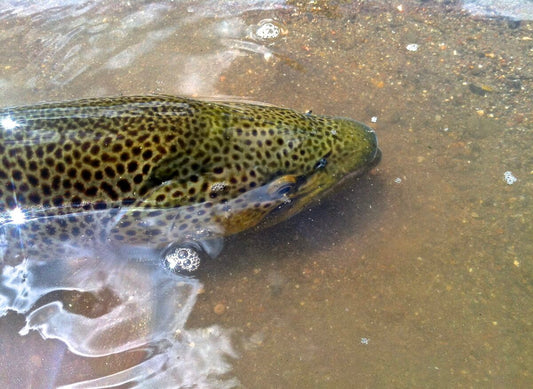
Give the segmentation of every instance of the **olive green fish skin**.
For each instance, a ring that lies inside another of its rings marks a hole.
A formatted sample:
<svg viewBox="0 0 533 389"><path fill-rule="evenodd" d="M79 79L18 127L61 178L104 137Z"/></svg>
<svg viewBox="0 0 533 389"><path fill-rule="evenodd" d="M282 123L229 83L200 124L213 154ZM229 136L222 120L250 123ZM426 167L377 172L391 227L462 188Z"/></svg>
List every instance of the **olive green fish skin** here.
<svg viewBox="0 0 533 389"><path fill-rule="evenodd" d="M289 109L235 102L209 102L170 96L135 96L91 99L0 109L0 225L17 225L17 231L26 230L26 238L67 241L73 237L91 238L96 233L108 241L163 247L171 242L206 239L233 234L258 224L273 210L288 205L279 220L296 212L348 174L365 170L374 164L380 154L374 132L363 124L347 119L298 113ZM13 210L22 210L25 220L35 220L34 226L14 222ZM98 217L99 229L94 227L93 210Z"/></svg>

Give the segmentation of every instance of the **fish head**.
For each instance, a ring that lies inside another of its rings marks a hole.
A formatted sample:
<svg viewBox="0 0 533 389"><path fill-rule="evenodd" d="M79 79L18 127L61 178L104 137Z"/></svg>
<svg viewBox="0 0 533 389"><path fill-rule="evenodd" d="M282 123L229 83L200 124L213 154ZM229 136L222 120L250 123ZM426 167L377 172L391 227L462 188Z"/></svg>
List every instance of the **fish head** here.
<svg viewBox="0 0 533 389"><path fill-rule="evenodd" d="M258 131L251 126L252 135L243 132L239 138L232 140L233 144L241 144L245 140L248 147L242 147L251 156L258 157L251 167L256 185L254 188L238 188L242 193L227 203L224 208L231 210L220 220L224 230L231 234L258 225L272 225L282 221L297 213L310 203L320 198L338 183L348 177L360 175L377 164L381 156L375 132L366 125L350 119L302 114L291 123L290 118L284 118L282 127L278 124L261 131L268 134L268 138L261 139ZM269 149L254 147L254 143L262 146L267 145ZM255 136L260 137L250 145L250 139ZM248 157L247 161L255 159Z"/></svg>
<svg viewBox="0 0 533 389"><path fill-rule="evenodd" d="M306 203L326 192L348 177L356 177L361 175L378 164L381 158L381 152L378 147L376 134L372 129L364 124L351 119L339 118L328 118L330 122L321 129L321 141L314 156L316 161L307 174L295 197Z"/></svg>
<svg viewBox="0 0 533 389"><path fill-rule="evenodd" d="M274 224L299 212L305 207L318 200L342 182L351 177L357 177L363 174L378 164L381 158L381 151L378 147L376 134L372 129L364 124L351 119L324 117L317 117L317 124L309 130L302 149L296 150L294 154L286 156L290 159L294 159L294 155L299 155L304 149L308 155L306 167L299 172L291 169L269 184L269 190L283 197L284 201L266 217L265 223L269 225Z"/></svg>

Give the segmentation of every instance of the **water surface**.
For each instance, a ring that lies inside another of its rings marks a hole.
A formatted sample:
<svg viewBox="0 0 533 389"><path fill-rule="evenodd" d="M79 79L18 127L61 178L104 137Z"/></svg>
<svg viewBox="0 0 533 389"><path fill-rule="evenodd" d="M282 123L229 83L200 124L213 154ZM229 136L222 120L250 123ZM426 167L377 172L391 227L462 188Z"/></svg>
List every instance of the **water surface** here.
<svg viewBox="0 0 533 389"><path fill-rule="evenodd" d="M150 262L130 263L113 256L48 262L22 261L16 266L3 265L0 307L0 383L7 388L47 388L63 385L103 387L126 382L130 385L221 387L389 387L531 387L533 358L531 354L533 226L532 80L533 24L527 20L473 16L453 2L211 1L55 1L43 3L9 0L0 7L0 102L1 106L109 95L159 93L206 96L234 96L303 110L355 118L376 128L383 154L382 163L367 176L347 183L314 207L267 231L251 231L228 240L220 257L208 263L195 279L172 275Z"/></svg>

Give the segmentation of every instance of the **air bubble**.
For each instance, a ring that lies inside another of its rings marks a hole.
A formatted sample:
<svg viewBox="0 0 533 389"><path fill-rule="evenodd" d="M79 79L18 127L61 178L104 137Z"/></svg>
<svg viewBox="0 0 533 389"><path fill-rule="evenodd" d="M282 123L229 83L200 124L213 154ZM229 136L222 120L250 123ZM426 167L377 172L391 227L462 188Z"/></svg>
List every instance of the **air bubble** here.
<svg viewBox="0 0 533 389"><path fill-rule="evenodd" d="M504 179L508 185L511 185L515 183L518 179L513 175L511 171L506 171L504 174Z"/></svg>
<svg viewBox="0 0 533 389"><path fill-rule="evenodd" d="M278 27L272 23L265 23L256 30L256 34L259 38L264 39L274 39L278 37L280 33L280 31L279 27Z"/></svg>
<svg viewBox="0 0 533 389"><path fill-rule="evenodd" d="M175 272L193 272L197 270L200 264L200 257L197 252L193 249L186 247L179 247L171 252L165 255L165 265L171 270Z"/></svg>
<svg viewBox="0 0 533 389"><path fill-rule="evenodd" d="M286 30L277 22L271 19L265 19L258 22L257 28L253 34L257 39L265 41L270 40L274 40L278 38L282 35L286 35Z"/></svg>

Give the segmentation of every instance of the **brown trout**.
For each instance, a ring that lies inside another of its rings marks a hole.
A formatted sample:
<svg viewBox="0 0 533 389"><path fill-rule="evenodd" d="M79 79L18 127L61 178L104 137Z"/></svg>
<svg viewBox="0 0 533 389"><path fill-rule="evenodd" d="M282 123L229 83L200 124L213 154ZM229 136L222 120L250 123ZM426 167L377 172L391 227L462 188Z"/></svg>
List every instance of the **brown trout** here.
<svg viewBox="0 0 533 389"><path fill-rule="evenodd" d="M135 257L145 256L144 249L161 258L174 270L193 271L199 266L199 250L214 256L220 252L219 239L255 226L266 219L272 224L290 217L348 175L361 174L378 162L381 154L374 131L365 125L350 119L299 113L289 109L238 102L210 102L170 96L136 96L132 97L98 98L0 109L0 263L18 258L58 256L70 252L74 255L83 255L85 249L94 246L113 248Z"/></svg>

